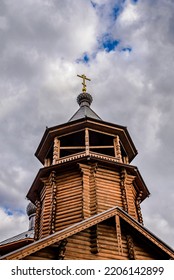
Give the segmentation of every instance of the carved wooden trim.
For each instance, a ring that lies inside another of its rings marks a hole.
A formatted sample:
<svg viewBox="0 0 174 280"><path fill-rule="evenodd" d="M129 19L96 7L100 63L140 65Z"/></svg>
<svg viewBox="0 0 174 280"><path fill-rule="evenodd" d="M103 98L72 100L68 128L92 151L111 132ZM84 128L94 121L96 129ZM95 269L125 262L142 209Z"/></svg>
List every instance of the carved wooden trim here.
<svg viewBox="0 0 174 280"><path fill-rule="evenodd" d="M117 241L118 247L118 254L121 255L123 254L122 238L121 231L120 223L120 219L118 215L115 216L116 230Z"/></svg>
<svg viewBox="0 0 174 280"><path fill-rule="evenodd" d="M57 205L56 196L57 189L56 180L56 172L54 171L52 171L49 178L50 186L52 189L52 201L50 201L52 207L51 212L51 219L50 224L51 222L50 230L50 234L54 233L55 231L55 226L56 210L56 203Z"/></svg>
<svg viewBox="0 0 174 280"><path fill-rule="evenodd" d="M38 240L39 238L40 227L40 223L41 207L41 203L38 199L36 202L36 213L35 220L34 235L34 240Z"/></svg>
<svg viewBox="0 0 174 280"><path fill-rule="evenodd" d="M77 153L75 154L70 156L62 157L61 159L57 160L57 164L61 164L67 162L81 158L86 156L86 152L79 152L81 153Z"/></svg>
<svg viewBox="0 0 174 280"><path fill-rule="evenodd" d="M85 128L85 147L86 155L89 155L89 129L87 128Z"/></svg>
<svg viewBox="0 0 174 280"><path fill-rule="evenodd" d="M135 202L137 210L138 217L138 221L143 225L143 219L141 211L141 209L140 205L143 193L144 192L140 191L137 197Z"/></svg>
<svg viewBox="0 0 174 280"><path fill-rule="evenodd" d="M134 245L132 236L129 234L127 235L126 236L127 243L128 249L128 253L130 261L131 260L135 260L136 259L135 254Z"/></svg>
<svg viewBox="0 0 174 280"><path fill-rule="evenodd" d="M95 152L91 152L90 150L89 156L95 158L99 158L100 159L109 161L114 162L118 162L118 159L112 156L105 155Z"/></svg>
<svg viewBox="0 0 174 280"><path fill-rule="evenodd" d="M56 163L59 164L60 164L74 160L82 158L87 156L86 150L85 152L80 152L69 156L63 157L58 159ZM93 152L89 151L89 156L94 158L105 160L112 162L118 162L118 159L114 157L100 154L101 153Z"/></svg>
<svg viewBox="0 0 174 280"><path fill-rule="evenodd" d="M90 204L91 211L91 215L93 215L97 214L97 200L96 189L96 185L95 174L98 167L97 163L93 163L95 164L91 164L90 173L90 200L94 202Z"/></svg>
<svg viewBox="0 0 174 280"><path fill-rule="evenodd" d="M53 166L55 163L56 165L60 157L60 141L56 136L54 139L53 155Z"/></svg>
<svg viewBox="0 0 174 280"><path fill-rule="evenodd" d="M128 205L127 201L126 188L126 180L127 174L126 169L122 169L120 175L120 182L121 194L123 206L123 210L127 212L128 212Z"/></svg>
<svg viewBox="0 0 174 280"><path fill-rule="evenodd" d="M115 157L116 157L118 162L122 163L123 162L122 159L121 149L120 142L118 134L114 139L113 142L114 140L114 147Z"/></svg>
<svg viewBox="0 0 174 280"><path fill-rule="evenodd" d="M59 260L63 260L65 256L66 247L67 241L68 243L67 239L65 239L61 241L59 246L58 253L58 258Z"/></svg>

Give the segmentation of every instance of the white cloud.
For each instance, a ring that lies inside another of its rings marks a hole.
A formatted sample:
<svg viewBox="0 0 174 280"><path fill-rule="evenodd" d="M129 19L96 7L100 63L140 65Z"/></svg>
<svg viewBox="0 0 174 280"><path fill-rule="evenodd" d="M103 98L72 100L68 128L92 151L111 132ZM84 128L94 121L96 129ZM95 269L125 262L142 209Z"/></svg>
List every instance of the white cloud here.
<svg viewBox="0 0 174 280"><path fill-rule="evenodd" d="M8 215L4 210L3 208L0 208L0 218L1 216L0 223L0 227L1 231L0 232L0 241L4 240L21 233L28 230L28 218L27 216L23 214L23 215L17 212L16 212L12 215Z"/></svg>
<svg viewBox="0 0 174 280"><path fill-rule="evenodd" d="M171 236L170 238L170 242L169 242L171 247L174 247L174 242L172 237L174 234L174 226L170 224L166 218L161 215L157 213L152 213L152 212L147 215L144 215L145 220L146 222L145 227L147 223L148 225L148 229L152 231L155 235L156 232L158 232L158 237L165 242L166 242L166 236Z"/></svg>
<svg viewBox="0 0 174 280"><path fill-rule="evenodd" d="M1 107L0 114L1 127L0 142L1 159L0 164L0 197L1 207L11 207L11 211L15 211L19 207L23 210L26 204L25 195L40 167L33 155L41 138L46 126L51 126L65 122L70 118L78 107L75 100L81 89L81 83L75 75L85 73L93 80L88 85L88 90L92 93L94 100L92 107L104 120L127 126L140 154L132 164L137 164L152 194L148 201L143 202L145 214L146 226L151 226L149 218L152 214L147 212L147 208L152 209L155 214L155 222L160 224L161 216L165 220L169 229L173 228L174 218L167 214L173 211L173 198L171 194L173 190L173 143L174 137L172 120L174 119L173 74L174 53L173 49L174 37L174 12L172 8L173 2L161 0L157 1L146 0L133 4L129 1L98 0L94 1L100 7L93 7L90 1L76 0L60 1L43 1L39 0L13 1L0 1L0 35L2 39L0 43L0 103ZM119 44L111 53L99 48L98 41L105 34L109 34L115 40L120 40ZM75 62L85 53L89 53L90 60L88 64ZM8 225L15 230L14 216L10 218L3 215ZM164 231L165 239L172 243L173 231ZM117 5L121 8L117 19L113 17L113 10ZM123 47L131 47L131 52L122 52ZM160 233L160 227L155 227L156 234ZM158 204L160 198L162 202L159 209ZM170 205L166 211L166 204Z"/></svg>
<svg viewBox="0 0 174 280"><path fill-rule="evenodd" d="M123 11L119 18L119 21L120 25L127 26L127 27L133 24L138 21L140 17L139 13L138 8L137 6L132 4L130 0L128 1L127 1Z"/></svg>

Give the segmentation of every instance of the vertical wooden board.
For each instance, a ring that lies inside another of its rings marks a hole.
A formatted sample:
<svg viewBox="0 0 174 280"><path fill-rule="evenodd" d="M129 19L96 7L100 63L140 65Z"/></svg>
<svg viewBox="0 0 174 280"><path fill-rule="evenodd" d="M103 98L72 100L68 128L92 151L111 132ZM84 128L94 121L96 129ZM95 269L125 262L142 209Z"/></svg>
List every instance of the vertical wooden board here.
<svg viewBox="0 0 174 280"><path fill-rule="evenodd" d="M79 166L81 170L83 176L82 177L83 179L82 184L82 191L83 217L84 219L88 218L97 213L97 209L96 190L96 186L95 173L97 168L97 164L81 164L80 162Z"/></svg>
<svg viewBox="0 0 174 280"><path fill-rule="evenodd" d="M120 191L119 179L119 175L116 171L112 171L100 168L98 168L96 172L95 181L96 179L96 192L98 209L98 213L106 210L112 207L117 206L122 207L121 190Z"/></svg>
<svg viewBox="0 0 174 280"><path fill-rule="evenodd" d="M39 238L42 238L50 234L50 229L51 225L50 223L51 207L52 195L50 188L48 184L45 184L45 188L44 186L41 196L42 197L41 206L40 224L40 227Z"/></svg>
<svg viewBox="0 0 174 280"><path fill-rule="evenodd" d="M135 193L133 187L133 186L131 183L130 185L126 185L126 194L127 198L128 210L129 215L130 215L137 220L138 220L137 211L135 203L135 198L136 200Z"/></svg>

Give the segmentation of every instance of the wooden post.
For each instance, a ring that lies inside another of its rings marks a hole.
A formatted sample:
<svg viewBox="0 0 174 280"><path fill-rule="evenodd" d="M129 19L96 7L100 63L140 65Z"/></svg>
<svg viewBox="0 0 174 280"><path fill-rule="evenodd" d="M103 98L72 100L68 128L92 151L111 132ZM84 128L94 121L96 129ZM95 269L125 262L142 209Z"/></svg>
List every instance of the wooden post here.
<svg viewBox="0 0 174 280"><path fill-rule="evenodd" d="M132 236L128 234L129 235L126 235L128 249L129 259L131 260L135 260L136 258L135 253L133 240Z"/></svg>
<svg viewBox="0 0 174 280"><path fill-rule="evenodd" d="M127 212L128 212L128 205L127 201L126 186L126 178L127 174L125 169L123 169L121 170L120 179L121 179L120 182L121 194L122 194L121 198L122 196L123 210Z"/></svg>
<svg viewBox="0 0 174 280"><path fill-rule="evenodd" d="M52 207L51 212L51 221L50 234L54 233L55 231L55 226L56 210L56 194L57 190L56 181L56 172L54 171L52 171L50 175L50 186L52 189L52 201L50 201Z"/></svg>
<svg viewBox="0 0 174 280"><path fill-rule="evenodd" d="M141 211L140 202L141 204L141 199L143 194L142 191L140 191L137 197L135 202L136 204L137 212L138 216L138 220L143 226L143 219Z"/></svg>
<svg viewBox="0 0 174 280"><path fill-rule="evenodd" d="M39 238L40 224L41 208L41 203L38 199L36 202L36 214L35 221L35 225L34 230L35 228L34 235L34 240L38 240Z"/></svg>
<svg viewBox="0 0 174 280"><path fill-rule="evenodd" d="M89 132L88 128L85 128L85 145L86 155L89 155Z"/></svg>
<svg viewBox="0 0 174 280"><path fill-rule="evenodd" d="M118 214L117 213L115 217L116 229L117 240L118 248L118 254L121 255L123 254L122 238L121 234L120 219Z"/></svg>
<svg viewBox="0 0 174 280"><path fill-rule="evenodd" d="M56 136L54 139L53 157L53 165L57 163L57 162L60 157L60 141Z"/></svg>
<svg viewBox="0 0 174 280"><path fill-rule="evenodd" d="M114 149L115 157L117 158L118 162L121 162L122 164L122 158L121 149L120 142L118 134L114 139L113 141L114 143Z"/></svg>
<svg viewBox="0 0 174 280"><path fill-rule="evenodd" d="M49 158L45 158L44 163L44 167L47 167L51 165L51 159Z"/></svg>

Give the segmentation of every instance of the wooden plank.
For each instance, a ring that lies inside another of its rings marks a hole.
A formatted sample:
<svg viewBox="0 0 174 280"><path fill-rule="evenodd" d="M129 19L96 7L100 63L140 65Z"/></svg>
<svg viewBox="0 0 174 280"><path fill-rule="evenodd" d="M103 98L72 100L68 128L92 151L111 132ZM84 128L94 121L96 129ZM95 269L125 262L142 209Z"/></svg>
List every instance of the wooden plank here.
<svg viewBox="0 0 174 280"><path fill-rule="evenodd" d="M61 150L69 150L74 149L72 150L81 149L85 149L85 146L63 146L65 147L61 146L60 149Z"/></svg>

